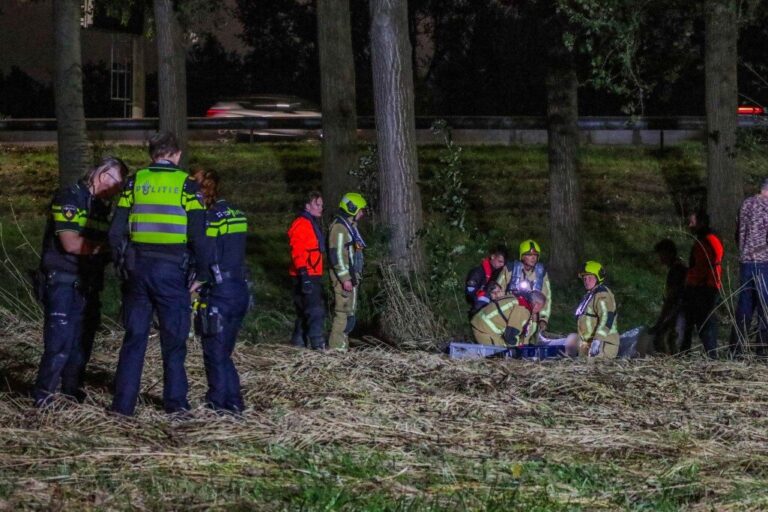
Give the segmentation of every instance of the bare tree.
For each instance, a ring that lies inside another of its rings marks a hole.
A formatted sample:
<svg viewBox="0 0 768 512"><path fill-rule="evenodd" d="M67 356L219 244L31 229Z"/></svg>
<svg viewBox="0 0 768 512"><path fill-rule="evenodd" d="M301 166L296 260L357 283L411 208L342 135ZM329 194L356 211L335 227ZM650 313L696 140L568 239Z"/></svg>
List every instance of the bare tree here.
<svg viewBox="0 0 768 512"><path fill-rule="evenodd" d="M349 0L318 0L317 8L323 123L323 162L322 183L324 199L331 204L336 204L344 193L356 186L355 180L348 172L357 166L357 122L354 61L352 47Z"/></svg>
<svg viewBox="0 0 768 512"><path fill-rule="evenodd" d="M561 281L576 274L581 258L580 211L580 195L578 179L578 82L574 66L573 56L563 43L561 32L551 39L546 79L547 103L548 154L550 182L550 228L551 248L549 264L553 278Z"/></svg>
<svg viewBox="0 0 768 512"><path fill-rule="evenodd" d="M370 0L372 62L380 180L380 194L381 216L389 233L389 255L399 270L404 272L421 269L423 261L418 233L423 223L421 197L417 182L418 172L415 131L413 74L407 15L407 0Z"/></svg>
<svg viewBox="0 0 768 512"><path fill-rule="evenodd" d="M743 185L741 173L736 165L737 81L738 2L734 0L705 0L705 92L707 127L708 206L713 228L724 233L731 232L734 228L740 205L743 198Z"/></svg>
<svg viewBox="0 0 768 512"><path fill-rule="evenodd" d="M83 173L90 163L89 148L86 129L83 100L80 21L81 17L81 2L77 0L56 0L53 5L55 52L55 74L54 89L57 126L59 169L59 184L64 186L74 183Z"/></svg>
<svg viewBox="0 0 768 512"><path fill-rule="evenodd" d="M160 130L173 132L179 141L182 151L182 159L181 166L185 168L188 156L187 147L187 102L186 79L186 51L184 45L182 28L172 0L154 0L154 11L158 61L159 124Z"/></svg>

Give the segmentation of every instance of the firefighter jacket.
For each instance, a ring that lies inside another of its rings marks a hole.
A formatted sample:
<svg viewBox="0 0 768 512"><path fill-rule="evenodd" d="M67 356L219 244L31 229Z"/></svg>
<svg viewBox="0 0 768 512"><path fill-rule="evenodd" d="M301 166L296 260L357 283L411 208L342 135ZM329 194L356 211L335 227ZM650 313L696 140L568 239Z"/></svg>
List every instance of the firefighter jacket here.
<svg viewBox="0 0 768 512"><path fill-rule="evenodd" d="M479 344L502 346L514 346L522 344L529 338L528 329L533 324L531 311L514 296L506 296L497 301L492 301L476 313L471 320L471 325L475 339Z"/></svg>
<svg viewBox="0 0 768 512"><path fill-rule="evenodd" d="M613 293L604 285L599 285L585 294L575 312L579 340L583 348L579 351L584 355L595 340L602 342L593 356L600 354L604 357L615 358L618 353L620 338L617 323L617 306Z"/></svg>
<svg viewBox="0 0 768 512"><path fill-rule="evenodd" d="M539 319L549 322L552 300L550 283L546 267L541 263L537 263L531 270L526 270L522 261L517 261L507 262L499 274L497 280L506 294L513 294L519 296L525 296L527 292L534 290L542 292L546 296L547 301L544 307L539 314Z"/></svg>
<svg viewBox="0 0 768 512"><path fill-rule="evenodd" d="M325 241L318 219L313 217L307 211L302 211L293 222L289 228L287 233L289 241L291 256L291 262L288 275L295 276L299 275L301 269L305 269L309 276L321 276L323 272L323 254L325 250Z"/></svg>
<svg viewBox="0 0 768 512"><path fill-rule="evenodd" d="M330 227L328 237L328 255L332 272L332 279L342 283L350 279L354 285L358 285L362 277L363 267L363 250L366 246L358 231L356 223L351 217L339 214L334 219Z"/></svg>

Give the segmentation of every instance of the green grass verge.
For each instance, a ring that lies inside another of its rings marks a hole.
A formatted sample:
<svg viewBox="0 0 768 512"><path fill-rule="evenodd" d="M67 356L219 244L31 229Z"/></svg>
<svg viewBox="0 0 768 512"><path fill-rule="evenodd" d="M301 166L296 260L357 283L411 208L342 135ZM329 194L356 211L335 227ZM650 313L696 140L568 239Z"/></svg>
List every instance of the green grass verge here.
<svg viewBox="0 0 768 512"><path fill-rule="evenodd" d="M705 192L704 152L702 146L690 143L663 151L634 147L588 147L580 150L585 256L602 262L608 270L610 284L618 299L620 329L651 322L659 306L664 274L650 250L658 239L668 236L677 242L684 257L692 241L683 231L682 211L700 202ZM316 144L252 144L210 143L192 145L190 163L221 172L225 197L246 211L250 219L248 259L255 278L259 306L245 323L249 339L264 340L286 337L291 325L292 308L287 289L288 258L285 231L294 214L294 205L303 192L320 187L320 146ZM471 228L466 234L440 233L437 227L425 236L447 247L427 247L433 265L441 271L422 276L429 282L435 309L445 320L451 334L469 334L460 284L467 270L477 263L490 243L505 242L514 250L521 239L534 238L542 243L545 263L548 255L548 184L546 148L537 146L513 147L473 147L463 148L462 163L469 199ZM0 177L6 185L0 203L0 221L6 254L23 269L32 268L36 263L30 249L39 249L46 208L56 181L56 156L52 148L23 148L8 146L0 148ZM364 225L363 230L373 242L368 254L369 272L362 291L360 323L368 332L374 332L378 286L374 265L385 251L382 237ZM552 330L563 332L573 330L572 311L583 292L577 279L554 285ZM444 148L431 146L419 148L420 176L425 208L429 205L430 191L441 185L431 180ZM763 151L743 152L740 161L751 191L763 176L765 160ZM146 163L145 148L131 146L99 146L98 152L121 155L134 169ZM105 294L107 314L116 313L117 291L111 284ZM722 236L731 263L735 250L730 232ZM732 263L726 269L735 276ZM21 233L30 241L27 247Z"/></svg>

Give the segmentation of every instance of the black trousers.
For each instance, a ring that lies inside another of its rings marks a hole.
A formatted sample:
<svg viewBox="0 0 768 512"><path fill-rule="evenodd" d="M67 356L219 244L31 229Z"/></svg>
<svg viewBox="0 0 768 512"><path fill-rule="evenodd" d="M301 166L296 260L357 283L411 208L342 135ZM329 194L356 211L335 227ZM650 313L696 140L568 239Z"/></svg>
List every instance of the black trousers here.
<svg viewBox="0 0 768 512"><path fill-rule="evenodd" d="M686 351L691 348L693 333L697 332L707 354L711 358L717 358L717 337L719 324L717 315L713 312L717 305L719 290L704 286L688 287L685 290L683 309L685 316L686 324L682 342L681 351Z"/></svg>
<svg viewBox="0 0 768 512"><path fill-rule="evenodd" d="M326 307L323 289L322 276L311 276L312 288L310 293L303 293L301 280L298 276L293 278L292 296L297 316L295 322L291 342L294 346L311 348L316 350L325 348L324 326L326 311Z"/></svg>

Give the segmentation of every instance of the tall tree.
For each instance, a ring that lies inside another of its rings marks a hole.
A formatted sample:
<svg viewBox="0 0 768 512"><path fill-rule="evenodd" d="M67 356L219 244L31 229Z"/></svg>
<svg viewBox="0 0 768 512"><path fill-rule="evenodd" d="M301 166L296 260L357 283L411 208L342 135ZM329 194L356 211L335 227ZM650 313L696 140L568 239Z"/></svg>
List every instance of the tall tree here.
<svg viewBox="0 0 768 512"><path fill-rule="evenodd" d="M737 79L738 1L734 0L705 0L705 86L707 129L708 208L714 228L724 233L732 231L743 196L743 184L740 170L736 167Z"/></svg>
<svg viewBox="0 0 768 512"><path fill-rule="evenodd" d="M323 160L322 183L324 199L331 204L336 204L344 193L355 186L355 181L349 173L357 165L357 124L354 57L353 56L349 0L318 0L317 8L322 108L323 116Z"/></svg>
<svg viewBox="0 0 768 512"><path fill-rule="evenodd" d="M578 82L572 53L563 43L563 31L557 31L551 41L546 79L547 108L548 155L549 165L550 231L551 247L549 267L554 279L562 281L576 274L581 259L580 212L580 196L578 174L578 93Z"/></svg>
<svg viewBox="0 0 768 512"><path fill-rule="evenodd" d="M56 0L53 5L55 52L55 69L54 92L57 127L59 170L59 183L64 186L74 183L83 173L89 164L89 148L86 129L83 99L80 23L81 17L81 2L77 0Z"/></svg>
<svg viewBox="0 0 768 512"><path fill-rule="evenodd" d="M370 0L372 62L380 180L380 194L381 216L389 233L389 254L397 268L404 272L421 269L423 261L418 233L423 224L421 197L417 182L418 164L416 148L412 59L408 28L406 0Z"/></svg>
<svg viewBox="0 0 768 512"><path fill-rule="evenodd" d="M173 132L176 136L182 150L182 168L187 164L187 102L186 79L186 55L181 24L172 0L154 0L154 10L158 63L159 120L160 130Z"/></svg>

